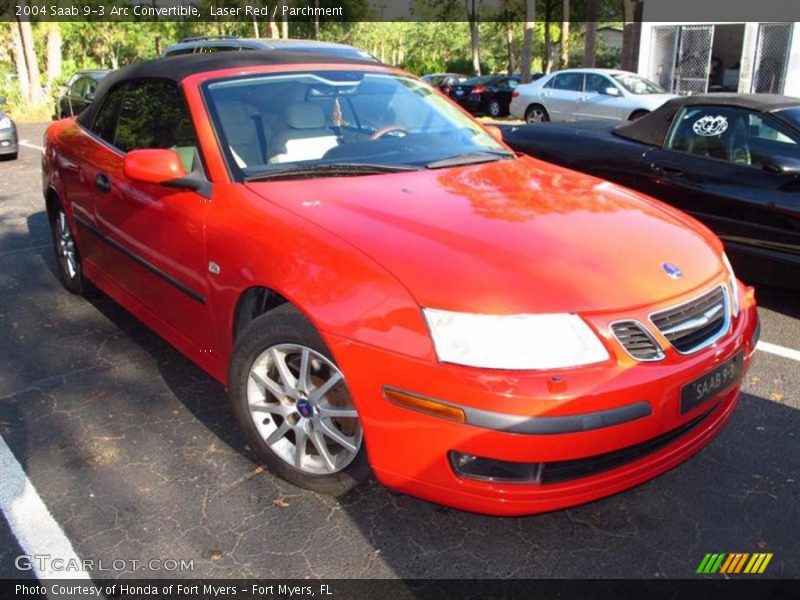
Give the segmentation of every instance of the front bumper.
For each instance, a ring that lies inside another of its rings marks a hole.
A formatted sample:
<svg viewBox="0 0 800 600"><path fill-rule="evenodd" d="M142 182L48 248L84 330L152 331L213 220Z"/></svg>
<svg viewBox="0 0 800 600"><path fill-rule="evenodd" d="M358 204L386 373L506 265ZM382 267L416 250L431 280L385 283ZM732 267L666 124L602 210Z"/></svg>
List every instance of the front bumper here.
<svg viewBox="0 0 800 600"><path fill-rule="evenodd" d="M669 349L665 360L648 364L625 359L622 353L602 365L559 371L557 381L551 373L500 372L429 363L331 336L327 340L344 371L361 417L370 462L378 479L389 487L448 506L491 515L521 515L551 511L601 498L642 483L682 463L714 438L730 418L738 401L741 381L682 416L679 407L681 387L743 351L745 374L755 348L758 320L754 301L745 302L729 333L708 348L684 357ZM615 424L608 424L573 433L512 433L450 421L392 405L383 395L385 385L473 409L521 418L564 417L610 411L646 401L650 406L649 414ZM563 464L606 456L642 445L657 438L668 440L644 453L629 452L631 458L601 471L550 483L509 483L457 477L447 456L452 451L503 461ZM666 435L679 430L680 436Z"/></svg>
<svg viewBox="0 0 800 600"><path fill-rule="evenodd" d="M0 130L0 155L15 154L18 152L18 137L16 127L12 127L11 129L4 129Z"/></svg>

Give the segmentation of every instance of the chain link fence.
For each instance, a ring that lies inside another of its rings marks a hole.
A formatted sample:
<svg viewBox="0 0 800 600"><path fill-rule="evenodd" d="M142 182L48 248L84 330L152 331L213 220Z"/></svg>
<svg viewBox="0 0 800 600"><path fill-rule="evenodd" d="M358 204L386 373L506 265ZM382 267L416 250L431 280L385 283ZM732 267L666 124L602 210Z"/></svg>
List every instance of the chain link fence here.
<svg viewBox="0 0 800 600"><path fill-rule="evenodd" d="M756 70L753 80L752 91L758 93L772 93L779 94L783 92L792 28L792 23L764 23L759 26L759 31L756 58Z"/></svg>

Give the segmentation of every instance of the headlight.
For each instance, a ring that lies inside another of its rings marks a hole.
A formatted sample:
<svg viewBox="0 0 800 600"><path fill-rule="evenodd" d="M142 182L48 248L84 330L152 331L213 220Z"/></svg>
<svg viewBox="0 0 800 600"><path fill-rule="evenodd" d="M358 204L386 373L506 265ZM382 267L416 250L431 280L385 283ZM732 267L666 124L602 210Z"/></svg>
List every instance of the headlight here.
<svg viewBox="0 0 800 600"><path fill-rule="evenodd" d="M740 305L739 294L739 290L735 274L727 256L724 252L722 258L728 273L731 296L732 310L733 317L737 317L739 312Z"/></svg>
<svg viewBox="0 0 800 600"><path fill-rule="evenodd" d="M0 118L0 129L7 129L12 127L12 123L11 119L7 116Z"/></svg>
<svg viewBox="0 0 800 600"><path fill-rule="evenodd" d="M578 315L564 314L483 315L451 312L426 308L423 312L431 333L436 353L440 361L475 367L520 370L571 367L605 361L609 356L605 347L585 322Z"/></svg>

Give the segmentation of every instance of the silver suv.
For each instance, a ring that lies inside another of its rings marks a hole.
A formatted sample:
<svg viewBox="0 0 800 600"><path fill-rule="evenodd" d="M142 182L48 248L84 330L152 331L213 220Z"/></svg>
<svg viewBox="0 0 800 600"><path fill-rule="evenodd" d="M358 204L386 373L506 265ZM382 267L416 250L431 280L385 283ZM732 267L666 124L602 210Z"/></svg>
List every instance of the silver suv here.
<svg viewBox="0 0 800 600"><path fill-rule="evenodd" d="M171 56L200 53L208 53L224 51L261 51L278 50L294 52L303 52L329 55L334 57L378 61L375 57L354 47L348 45L310 40L292 39L272 39L240 38L236 36L202 36L183 39L165 49L161 56Z"/></svg>

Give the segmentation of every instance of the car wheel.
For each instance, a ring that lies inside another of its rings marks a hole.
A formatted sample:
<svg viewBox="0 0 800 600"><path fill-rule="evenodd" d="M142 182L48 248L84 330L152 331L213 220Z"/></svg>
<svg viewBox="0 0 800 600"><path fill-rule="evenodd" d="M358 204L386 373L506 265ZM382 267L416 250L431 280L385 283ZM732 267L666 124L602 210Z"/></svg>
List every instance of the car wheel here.
<svg viewBox="0 0 800 600"><path fill-rule="evenodd" d="M628 120L630 121L634 121L645 115L647 115L650 111L642 109L634 111L631 115L630 115Z"/></svg>
<svg viewBox="0 0 800 600"><path fill-rule="evenodd" d="M76 294L83 294L85 288L79 251L66 214L61 204L57 202L52 210L50 224L55 257L62 283L67 290Z"/></svg>
<svg viewBox="0 0 800 600"><path fill-rule="evenodd" d="M499 102L495 100L491 100L487 107L487 114L492 117L499 117L501 114L501 108Z"/></svg>
<svg viewBox="0 0 800 600"><path fill-rule="evenodd" d="M525 115L525 121L529 123L549 122L550 118L548 113L544 106L538 104L534 104L527 108Z"/></svg>
<svg viewBox="0 0 800 600"><path fill-rule="evenodd" d="M343 374L336 364L323 340L304 316L289 305L283 305L253 320L236 342L229 368L229 393L234 415L250 446L273 473L300 487L335 496L346 493L370 477L370 473L359 416L353 402Z"/></svg>

